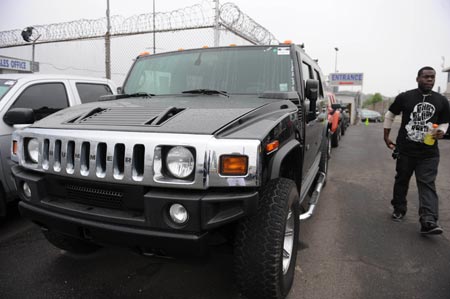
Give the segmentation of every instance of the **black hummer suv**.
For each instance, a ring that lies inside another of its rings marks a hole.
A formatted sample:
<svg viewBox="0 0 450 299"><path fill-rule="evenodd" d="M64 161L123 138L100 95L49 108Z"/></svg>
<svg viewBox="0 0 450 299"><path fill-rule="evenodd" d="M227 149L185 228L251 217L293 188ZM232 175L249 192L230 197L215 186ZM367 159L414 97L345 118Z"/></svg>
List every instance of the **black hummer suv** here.
<svg viewBox="0 0 450 299"><path fill-rule="evenodd" d="M312 215L327 174L329 141L326 122L316 117L324 106L323 78L317 63L307 55L301 47L291 44L205 48L137 57L123 85L123 94L104 97L99 101L62 110L13 134L12 156L18 163L13 172L21 197L20 212L39 226L50 243L69 252L90 253L105 245L117 245L138 249L142 252L170 256L205 253L211 236L225 235L234 247L236 281L242 293L251 298L284 298L291 288L294 276L299 234L299 221ZM20 121L31 112L22 110L11 116Z"/></svg>

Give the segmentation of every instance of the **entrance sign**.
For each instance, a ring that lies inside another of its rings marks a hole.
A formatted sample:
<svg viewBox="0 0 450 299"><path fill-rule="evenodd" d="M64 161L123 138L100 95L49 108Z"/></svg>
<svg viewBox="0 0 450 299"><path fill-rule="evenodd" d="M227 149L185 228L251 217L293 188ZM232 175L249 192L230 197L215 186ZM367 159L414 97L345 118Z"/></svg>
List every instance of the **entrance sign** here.
<svg viewBox="0 0 450 299"><path fill-rule="evenodd" d="M329 82L331 86L351 85L354 86L362 86L363 84L363 73L332 73L330 74L329 75Z"/></svg>

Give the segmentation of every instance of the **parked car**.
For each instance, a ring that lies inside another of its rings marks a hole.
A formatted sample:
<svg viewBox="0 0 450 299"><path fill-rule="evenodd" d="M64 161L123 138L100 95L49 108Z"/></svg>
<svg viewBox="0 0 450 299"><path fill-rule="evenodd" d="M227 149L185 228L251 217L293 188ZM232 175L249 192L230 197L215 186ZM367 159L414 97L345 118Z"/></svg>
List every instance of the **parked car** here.
<svg viewBox="0 0 450 299"><path fill-rule="evenodd" d="M11 133L16 129L21 127L21 121L17 118L17 113L28 112L22 122L28 124L69 106L95 101L102 95L112 94L116 92L116 85L110 80L78 76L58 75L28 74L0 74L0 217L5 216L7 204L17 198L16 190L10 169L13 163L10 158L11 138Z"/></svg>
<svg viewBox="0 0 450 299"><path fill-rule="evenodd" d="M361 109L361 122L365 122L367 120L370 122L380 122L382 121L382 117L380 113L379 112L367 109Z"/></svg>
<svg viewBox="0 0 450 299"><path fill-rule="evenodd" d="M342 135L345 135L345 132L348 127L349 127L351 122L350 119L349 113L348 104L339 104L341 105L340 110L341 108L342 122L342 126L343 130L342 131Z"/></svg>
<svg viewBox="0 0 450 299"><path fill-rule="evenodd" d="M325 106L324 77L317 63L298 45L287 43L278 45L242 46L193 49L137 57L125 81L122 94L106 97L104 101L68 108L15 133L13 138L17 145L13 153L19 162L13 169L22 201L18 204L21 214L41 226L48 241L57 247L71 252L91 253L108 244L128 247L157 256L197 255L207 253L209 240L227 240L233 247L236 281L241 292L248 298L284 298L288 294L297 271L296 260L299 241L299 221L308 219L313 213L326 179L328 167L328 133L326 121L317 121L318 111Z"/></svg>

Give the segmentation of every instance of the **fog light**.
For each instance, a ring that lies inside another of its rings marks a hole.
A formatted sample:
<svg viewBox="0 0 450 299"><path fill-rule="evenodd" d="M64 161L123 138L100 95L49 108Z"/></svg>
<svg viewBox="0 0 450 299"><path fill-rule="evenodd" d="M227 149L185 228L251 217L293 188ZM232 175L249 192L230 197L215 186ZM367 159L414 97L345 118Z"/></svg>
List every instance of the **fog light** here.
<svg viewBox="0 0 450 299"><path fill-rule="evenodd" d="M22 186L22 187L24 194L27 198L31 198L31 189L29 185L27 184L29 183L24 182Z"/></svg>
<svg viewBox="0 0 450 299"><path fill-rule="evenodd" d="M189 216L187 210L180 204L172 204L169 210L169 214L173 222L174 222L177 224L183 224L187 222Z"/></svg>

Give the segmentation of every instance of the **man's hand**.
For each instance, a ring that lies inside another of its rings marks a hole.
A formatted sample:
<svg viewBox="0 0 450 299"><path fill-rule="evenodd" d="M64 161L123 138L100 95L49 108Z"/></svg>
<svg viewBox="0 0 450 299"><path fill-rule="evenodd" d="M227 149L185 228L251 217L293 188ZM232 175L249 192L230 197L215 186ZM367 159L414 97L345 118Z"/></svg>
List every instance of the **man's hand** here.
<svg viewBox="0 0 450 299"><path fill-rule="evenodd" d="M386 128L384 128L384 140L388 148L392 150L395 148L395 144L391 141L389 137L390 131L392 129Z"/></svg>
<svg viewBox="0 0 450 299"><path fill-rule="evenodd" d="M384 140L388 148L392 150L395 148L395 144L387 137L387 139L385 136Z"/></svg>
<svg viewBox="0 0 450 299"><path fill-rule="evenodd" d="M432 134L432 136L436 139L442 139L444 136L445 134L446 133L441 130L435 130Z"/></svg>

